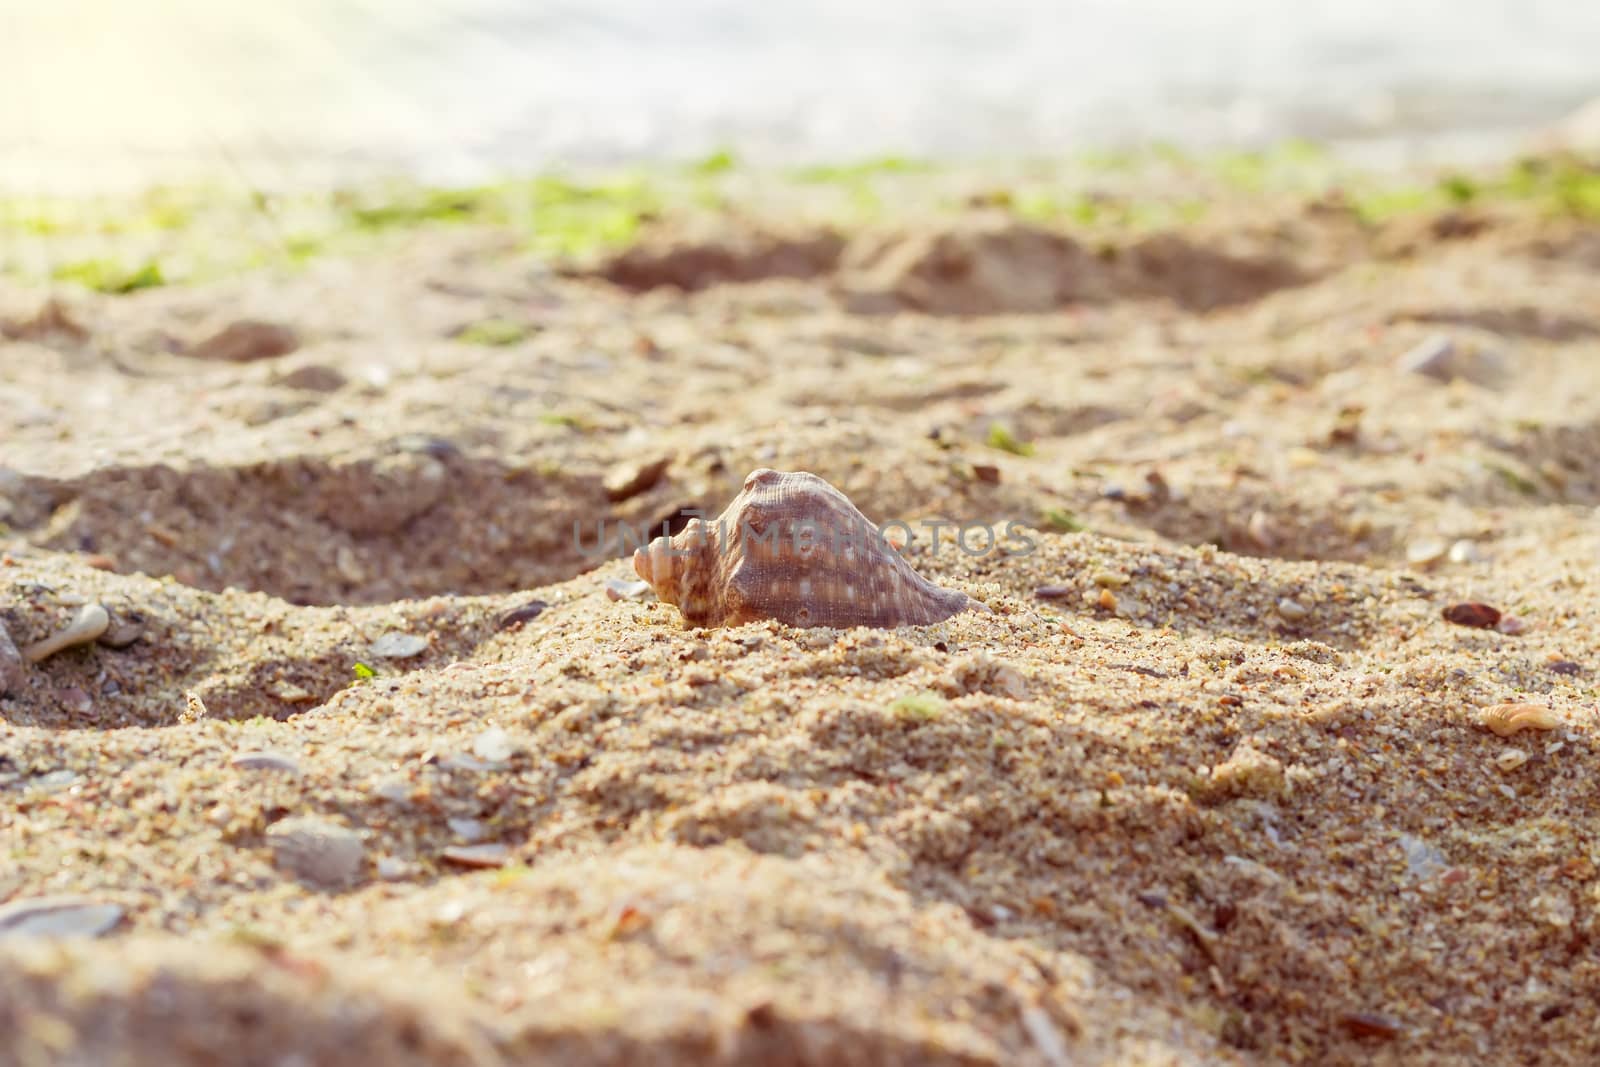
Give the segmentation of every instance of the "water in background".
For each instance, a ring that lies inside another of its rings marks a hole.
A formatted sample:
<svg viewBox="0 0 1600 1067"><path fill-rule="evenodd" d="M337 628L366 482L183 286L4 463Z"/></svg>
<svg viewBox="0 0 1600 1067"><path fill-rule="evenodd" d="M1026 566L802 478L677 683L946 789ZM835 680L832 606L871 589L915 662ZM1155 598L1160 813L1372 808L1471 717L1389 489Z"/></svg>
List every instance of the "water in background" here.
<svg viewBox="0 0 1600 1067"><path fill-rule="evenodd" d="M512 169L696 157L725 146L760 162L837 159L889 153L937 157L1052 155L1158 139L1186 145L1256 145L1294 135L1376 146L1399 156L1501 146L1600 93L1600 2L1588 0L1345 0L1324 6L1268 0L309 0L246 4L233 0L0 0L0 184L50 188L141 182L220 168L263 187L398 170L436 180L471 180Z"/></svg>

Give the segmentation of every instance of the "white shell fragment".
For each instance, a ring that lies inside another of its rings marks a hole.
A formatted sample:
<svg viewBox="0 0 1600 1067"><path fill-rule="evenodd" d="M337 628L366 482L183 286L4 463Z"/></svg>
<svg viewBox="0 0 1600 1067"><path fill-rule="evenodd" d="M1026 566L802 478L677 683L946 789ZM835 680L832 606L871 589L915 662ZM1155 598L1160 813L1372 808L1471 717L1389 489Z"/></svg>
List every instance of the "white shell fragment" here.
<svg viewBox="0 0 1600 1067"><path fill-rule="evenodd" d="M67 627L49 637L29 645L22 650L23 656L33 663L37 663L65 649L94 641L106 631L110 624L110 617L105 607L97 603L91 603L83 606Z"/></svg>

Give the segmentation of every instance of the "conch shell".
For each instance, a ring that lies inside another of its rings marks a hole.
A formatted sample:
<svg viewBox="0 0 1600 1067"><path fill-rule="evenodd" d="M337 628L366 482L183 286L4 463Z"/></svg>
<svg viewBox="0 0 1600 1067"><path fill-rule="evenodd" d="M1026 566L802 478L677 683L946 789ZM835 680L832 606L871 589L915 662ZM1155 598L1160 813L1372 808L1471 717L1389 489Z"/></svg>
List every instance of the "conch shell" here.
<svg viewBox="0 0 1600 1067"><path fill-rule="evenodd" d="M917 574L843 494L815 474L758 469L746 478L741 492L712 524L697 518L674 537L659 537L633 554L634 568L663 601L677 606L688 624L699 627L734 626L767 618L797 627L897 627L935 624L965 610L989 610L962 592L937 587Z"/></svg>

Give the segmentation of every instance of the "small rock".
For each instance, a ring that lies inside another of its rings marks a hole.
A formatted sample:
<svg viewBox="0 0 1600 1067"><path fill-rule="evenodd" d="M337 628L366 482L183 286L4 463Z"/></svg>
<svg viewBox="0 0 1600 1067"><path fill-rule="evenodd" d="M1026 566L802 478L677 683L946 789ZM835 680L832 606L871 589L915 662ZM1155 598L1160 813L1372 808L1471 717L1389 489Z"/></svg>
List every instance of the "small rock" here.
<svg viewBox="0 0 1600 1067"><path fill-rule="evenodd" d="M472 818L451 818L446 820L449 828L463 843L474 844L482 841L488 832L486 827L480 820Z"/></svg>
<svg viewBox="0 0 1600 1067"><path fill-rule="evenodd" d="M973 464L972 469L974 477L981 483L994 485L1001 484L1001 472L999 467L988 464Z"/></svg>
<svg viewBox="0 0 1600 1067"><path fill-rule="evenodd" d="M143 616L134 612L119 611L111 614L109 626L96 640L100 646L116 650L127 648L137 642L144 634L146 623Z"/></svg>
<svg viewBox="0 0 1600 1067"><path fill-rule="evenodd" d="M274 379L274 384L284 387L308 392L329 393L335 392L347 385L348 379L344 374L334 368L317 364L308 364L289 371Z"/></svg>
<svg viewBox="0 0 1600 1067"><path fill-rule="evenodd" d="M1567 660L1554 660L1547 665L1547 669L1553 673L1564 676L1576 676L1583 673L1583 667L1578 662Z"/></svg>
<svg viewBox="0 0 1600 1067"><path fill-rule="evenodd" d="M1478 602L1464 602L1450 605L1444 609L1443 616L1446 621L1457 625L1485 629L1492 628L1502 619L1502 612L1490 605Z"/></svg>
<svg viewBox="0 0 1600 1067"><path fill-rule="evenodd" d="M1445 541L1435 538L1427 538L1411 542L1406 549L1406 559L1408 564L1418 567L1429 567L1444 559L1451 548Z"/></svg>
<svg viewBox="0 0 1600 1067"><path fill-rule="evenodd" d="M619 579L608 579L605 584L606 595L611 601L630 600L642 600L651 593L651 587L646 581L627 581Z"/></svg>
<svg viewBox="0 0 1600 1067"><path fill-rule="evenodd" d="M1494 626L1497 632L1509 636L1515 636L1524 632L1527 628L1527 623L1519 616L1507 614L1502 616L1500 620Z"/></svg>
<svg viewBox="0 0 1600 1067"><path fill-rule="evenodd" d="M658 483L671 465L673 456L658 457L642 464L620 464L609 471L602 482L609 501L619 502L646 491Z"/></svg>
<svg viewBox="0 0 1600 1067"><path fill-rule="evenodd" d="M421 636L397 632L384 633L372 643L369 649L370 654L373 658L394 660L411 658L425 651L429 645L427 639Z"/></svg>
<svg viewBox="0 0 1600 1067"><path fill-rule="evenodd" d="M0 698L21 691L28 668L26 661L11 639L3 623L0 623Z"/></svg>
<svg viewBox="0 0 1600 1067"><path fill-rule="evenodd" d="M1451 562L1458 564L1472 563L1481 561L1483 557L1481 551L1475 542L1468 539L1459 539L1450 546L1448 556Z"/></svg>
<svg viewBox="0 0 1600 1067"><path fill-rule="evenodd" d="M32 778L27 783L29 788L48 794L59 792L76 784L80 781L80 776L77 772L64 768L45 773Z"/></svg>
<svg viewBox="0 0 1600 1067"><path fill-rule="evenodd" d="M500 616L497 625L498 629L504 630L516 625L535 619L550 606L542 600L535 599L507 611Z"/></svg>
<svg viewBox="0 0 1600 1067"><path fill-rule="evenodd" d="M286 819L272 825L266 835L278 866L304 881L320 887L338 887L349 883L359 873L364 857L364 845L360 835L355 831L319 818L306 816Z"/></svg>
<svg viewBox="0 0 1600 1067"><path fill-rule="evenodd" d="M1480 386L1492 388L1504 381L1508 370L1504 357L1495 351L1475 345L1460 345L1447 335L1433 335L1405 354L1396 362L1399 370L1421 375L1443 383L1460 379Z"/></svg>
<svg viewBox="0 0 1600 1067"><path fill-rule="evenodd" d="M484 731L475 739L472 749L474 755L481 759L494 763L505 763L512 757L514 750L509 736L505 730L498 727L494 727Z"/></svg>
<svg viewBox="0 0 1600 1067"><path fill-rule="evenodd" d="M297 334L286 325L249 319L234 322L215 334L190 348L187 354L195 358L227 362L248 362L286 355L298 349L300 344Z"/></svg>
<svg viewBox="0 0 1600 1067"><path fill-rule="evenodd" d="M68 687L56 690L56 698L63 708L71 713L80 715L89 713L93 706L93 701L89 694L83 689L79 687Z"/></svg>
<svg viewBox="0 0 1600 1067"><path fill-rule="evenodd" d="M411 876L415 871L414 866L396 857L386 856L379 859L376 864L376 872L379 878L386 881L399 881Z"/></svg>
<svg viewBox="0 0 1600 1067"><path fill-rule="evenodd" d="M1034 591L1034 596L1039 599L1062 599L1072 596L1075 590L1073 586L1062 584L1054 584L1038 587Z"/></svg>
<svg viewBox="0 0 1600 1067"><path fill-rule="evenodd" d="M1287 621L1296 622L1301 621L1308 617L1311 609L1291 598L1281 598L1276 603L1276 609L1278 614Z"/></svg>
<svg viewBox="0 0 1600 1067"><path fill-rule="evenodd" d="M283 702L293 704L310 702L315 699L315 695L309 690L290 682L281 681L275 683L268 688L268 694Z"/></svg>
<svg viewBox="0 0 1600 1067"><path fill-rule="evenodd" d="M1448 335L1434 334L1401 356L1397 364L1400 370L1429 377L1447 383L1455 376L1451 367L1457 348Z"/></svg>
<svg viewBox="0 0 1600 1067"><path fill-rule="evenodd" d="M230 760L230 766L238 769L249 770L266 770L298 775L302 772L299 764L291 757L282 753L265 750L254 750L239 753Z"/></svg>
<svg viewBox="0 0 1600 1067"><path fill-rule="evenodd" d="M452 846L443 849L440 856L448 863L463 867L480 869L497 868L505 865L510 859L510 850L506 845L498 843Z"/></svg>
<svg viewBox="0 0 1600 1067"><path fill-rule="evenodd" d="M113 929L122 919L125 911L121 906L80 896L44 896L17 900L0 906L0 939L15 937L97 937Z"/></svg>

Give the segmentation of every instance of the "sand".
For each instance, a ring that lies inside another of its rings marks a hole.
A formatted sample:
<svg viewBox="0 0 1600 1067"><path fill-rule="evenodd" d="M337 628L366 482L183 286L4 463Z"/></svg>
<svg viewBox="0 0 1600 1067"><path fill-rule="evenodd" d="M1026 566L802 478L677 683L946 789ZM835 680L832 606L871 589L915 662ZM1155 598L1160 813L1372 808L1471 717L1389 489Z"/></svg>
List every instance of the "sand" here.
<svg viewBox="0 0 1600 1067"><path fill-rule="evenodd" d="M1021 222L982 197L956 212L849 233L729 215L706 230L663 226L595 269L555 270L487 228L421 229L373 254L111 296L6 282L0 355L0 622L18 647L54 633L88 602L108 607L125 647L90 644L13 668L0 716L0 1062L22 1064L380 1063L1579 1064L1600 1060L1600 793L1595 789L1600 443L1600 228L1514 202L1368 222L1327 198L1288 200L1152 232L1098 237ZM596 551L596 523L662 524L694 507L715 515L756 467L817 472L874 519L906 522L916 569L993 609L903 630L686 629L670 605L606 592L634 578L621 543ZM1539 728L1501 737L1482 721L1488 707L1537 704ZM1460 603L1492 605L1498 627L1448 621ZM39 938L39 897L77 937Z"/></svg>

